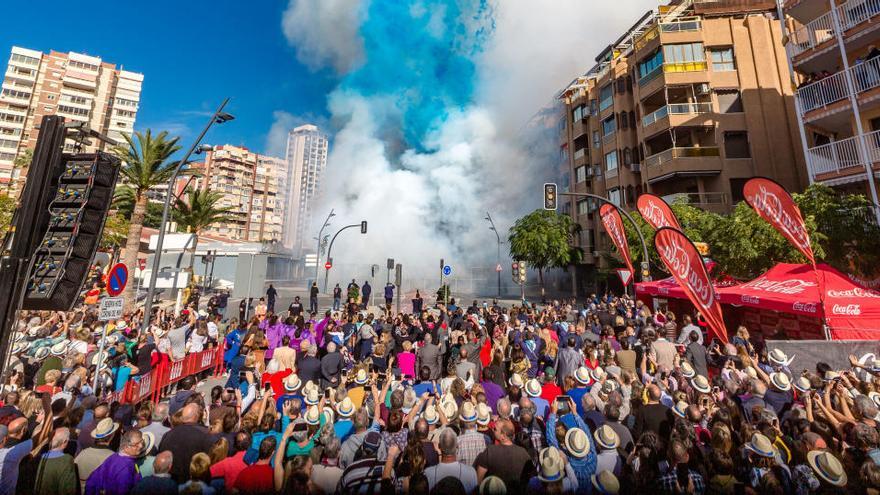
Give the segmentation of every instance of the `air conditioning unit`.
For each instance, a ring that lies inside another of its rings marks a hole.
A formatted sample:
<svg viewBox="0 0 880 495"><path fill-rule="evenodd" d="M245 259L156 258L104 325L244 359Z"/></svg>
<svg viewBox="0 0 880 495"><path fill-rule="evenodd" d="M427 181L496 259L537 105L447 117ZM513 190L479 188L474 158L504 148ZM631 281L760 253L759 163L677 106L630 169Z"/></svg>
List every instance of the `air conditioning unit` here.
<svg viewBox="0 0 880 495"><path fill-rule="evenodd" d="M710 89L709 84L707 83L699 83L701 84L697 84L695 90L697 94L704 95L709 93Z"/></svg>

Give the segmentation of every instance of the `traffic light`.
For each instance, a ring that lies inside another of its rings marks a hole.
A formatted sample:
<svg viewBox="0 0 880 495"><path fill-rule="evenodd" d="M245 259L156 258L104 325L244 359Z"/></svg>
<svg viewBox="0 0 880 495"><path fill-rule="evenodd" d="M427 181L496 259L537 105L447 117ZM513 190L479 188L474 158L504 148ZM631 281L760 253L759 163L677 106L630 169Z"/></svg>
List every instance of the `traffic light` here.
<svg viewBox="0 0 880 495"><path fill-rule="evenodd" d="M36 250L28 277L22 309L29 310L55 310L68 311L78 299L100 240L119 170L119 159L104 152L87 154L61 155L64 164L57 188L49 206L49 222L47 230Z"/></svg>
<svg viewBox="0 0 880 495"><path fill-rule="evenodd" d="M361 234L366 234L367 232L367 221L362 221L360 225L361 230Z"/></svg>
<svg viewBox="0 0 880 495"><path fill-rule="evenodd" d="M558 205L557 188L557 184L553 183L544 183L544 210L557 210Z"/></svg>
<svg viewBox="0 0 880 495"><path fill-rule="evenodd" d="M515 261L511 264L512 269L511 271L512 281L515 283L519 283L519 263Z"/></svg>
<svg viewBox="0 0 880 495"><path fill-rule="evenodd" d="M519 266L519 283L521 284L525 284L526 280L526 266L524 263L520 263Z"/></svg>

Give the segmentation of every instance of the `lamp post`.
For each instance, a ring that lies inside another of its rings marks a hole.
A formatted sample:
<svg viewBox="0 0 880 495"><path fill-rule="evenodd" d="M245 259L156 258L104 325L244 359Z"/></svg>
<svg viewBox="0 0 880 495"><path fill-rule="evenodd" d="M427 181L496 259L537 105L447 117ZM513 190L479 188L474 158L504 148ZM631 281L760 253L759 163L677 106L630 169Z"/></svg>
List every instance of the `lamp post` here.
<svg viewBox="0 0 880 495"><path fill-rule="evenodd" d="M159 229L149 282L147 296L144 307L144 314L141 326L144 331L150 326L152 304L155 294L156 281L160 267L162 250L167 227L174 184L178 176L186 165L189 158L200 146L199 144L214 123L220 124L233 120L234 116L223 111L230 98L226 98L214 113L191 147L178 163L168 183L168 188L165 198L161 223Z"/></svg>
<svg viewBox="0 0 880 495"><path fill-rule="evenodd" d="M501 258L500 254L502 242L499 232L496 228L489 212L488 211L485 218L490 224L490 230L496 234L497 242L497 267L496 265L497 279L498 299L500 300L502 295L501 286L501 273L498 269L501 265Z"/></svg>
<svg viewBox="0 0 880 495"><path fill-rule="evenodd" d="M366 221L362 221L361 223L348 225L341 228L332 238L328 248L327 255L327 259L330 260L331 259L332 247L335 240L338 235L343 231L350 228L361 227L361 234L366 234ZM326 293L328 289L329 268L325 268L324 292Z"/></svg>
<svg viewBox="0 0 880 495"><path fill-rule="evenodd" d="M315 282L317 282L319 275L319 270L322 238L323 230L330 225L330 219L335 216L334 209L331 209L329 214L322 226L316 239L317 243L316 252Z"/></svg>

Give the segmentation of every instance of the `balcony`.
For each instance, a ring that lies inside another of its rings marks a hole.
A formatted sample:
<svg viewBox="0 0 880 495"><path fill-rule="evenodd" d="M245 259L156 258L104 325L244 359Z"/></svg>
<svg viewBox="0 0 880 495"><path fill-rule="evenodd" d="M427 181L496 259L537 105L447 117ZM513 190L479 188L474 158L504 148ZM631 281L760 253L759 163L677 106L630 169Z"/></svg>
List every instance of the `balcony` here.
<svg viewBox="0 0 880 495"><path fill-rule="evenodd" d="M863 158L860 142L861 137L864 141L867 151L868 162L872 164L880 162L880 131L874 131L861 136L854 136L809 149L807 156L815 180L832 183L843 183L848 182L847 177L863 174L866 162Z"/></svg>
<svg viewBox="0 0 880 495"><path fill-rule="evenodd" d="M610 170L606 170L605 175L606 179L616 178L618 175L618 168L616 167Z"/></svg>
<svg viewBox="0 0 880 495"><path fill-rule="evenodd" d="M724 212L729 208L730 202L727 193L721 192L705 192L701 193L675 193L662 196L663 200L670 204L678 203L679 204L685 204L697 207L706 210L718 212Z"/></svg>
<svg viewBox="0 0 880 495"><path fill-rule="evenodd" d="M716 175L722 171L722 161L720 157L720 149L714 146L710 147L700 147L674 147L647 157L643 161L643 176L647 174L646 179L650 184L678 176L685 177Z"/></svg>
<svg viewBox="0 0 880 495"><path fill-rule="evenodd" d="M642 126L647 127L670 115L694 115L708 113L712 112L712 103L676 103L666 105L651 113L642 117Z"/></svg>
<svg viewBox="0 0 880 495"><path fill-rule="evenodd" d="M835 37L833 13L829 10L801 27L791 34L788 46L792 58L820 47L826 48L834 43L827 43ZM857 26L876 17L880 12L880 0L850 0L837 7L841 28L844 33Z"/></svg>
<svg viewBox="0 0 880 495"><path fill-rule="evenodd" d="M693 0L694 13L701 15L716 15L730 13L738 13L757 12L776 9L776 2L773 0Z"/></svg>
<svg viewBox="0 0 880 495"><path fill-rule="evenodd" d="M71 70L67 70L62 79L64 84L72 87L91 90L95 90L97 87L97 77L94 75Z"/></svg>
<svg viewBox="0 0 880 495"><path fill-rule="evenodd" d="M806 121L811 121L821 116L850 108L849 100L850 92L846 79L846 69L820 80L809 84L798 89L797 93L801 106L801 110ZM849 70L857 96L880 87L880 57L852 66ZM806 114L816 111L813 117Z"/></svg>

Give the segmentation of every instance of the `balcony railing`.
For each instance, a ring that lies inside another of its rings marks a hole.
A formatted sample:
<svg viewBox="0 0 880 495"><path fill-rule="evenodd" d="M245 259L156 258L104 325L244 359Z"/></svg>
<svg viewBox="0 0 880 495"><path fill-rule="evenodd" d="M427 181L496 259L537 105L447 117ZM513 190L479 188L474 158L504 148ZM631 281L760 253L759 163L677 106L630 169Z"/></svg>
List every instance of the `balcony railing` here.
<svg viewBox="0 0 880 495"><path fill-rule="evenodd" d="M675 159L682 158L694 158L720 156L720 149L717 147L674 147L644 158L644 165L647 167L657 166Z"/></svg>
<svg viewBox="0 0 880 495"><path fill-rule="evenodd" d="M798 96L802 104L802 112L808 112L848 98L850 93L846 80L846 71L841 71L830 76L802 87L798 91ZM880 87L880 58L875 58L853 66L849 69L856 92L861 93L868 90Z"/></svg>
<svg viewBox="0 0 880 495"><path fill-rule="evenodd" d="M671 114L697 114L708 113L712 111L712 103L679 103L677 104L669 104L643 117L642 122L643 128Z"/></svg>
<svg viewBox="0 0 880 495"><path fill-rule="evenodd" d="M698 31L701 27L701 20L698 18L685 18L669 22L662 22L659 24L661 32L673 32Z"/></svg>
<svg viewBox="0 0 880 495"><path fill-rule="evenodd" d="M575 151L572 157L576 160L585 156L587 150L586 148L582 148L580 149Z"/></svg>
<svg viewBox="0 0 880 495"><path fill-rule="evenodd" d="M614 167L616 168L614 168L610 170L606 170L605 175L606 178L613 178L618 176L618 168Z"/></svg>
<svg viewBox="0 0 880 495"><path fill-rule="evenodd" d="M852 137L832 142L828 144L812 148L807 152L811 168L814 175L838 172L845 169L856 167L862 167L866 164L860 148L859 139L864 139L867 150L869 164L880 161L880 131L874 131L864 135Z"/></svg>
<svg viewBox="0 0 880 495"><path fill-rule="evenodd" d="M724 205L729 203L727 199L727 194L723 192L706 192L702 193L677 193L666 195L662 197L667 203L678 203L698 205Z"/></svg>
<svg viewBox="0 0 880 495"><path fill-rule="evenodd" d="M832 11L829 11L806 24L794 32L790 39L789 45L792 57L812 49L835 36ZM851 0L837 7L842 30L846 31L880 14L880 0Z"/></svg>

